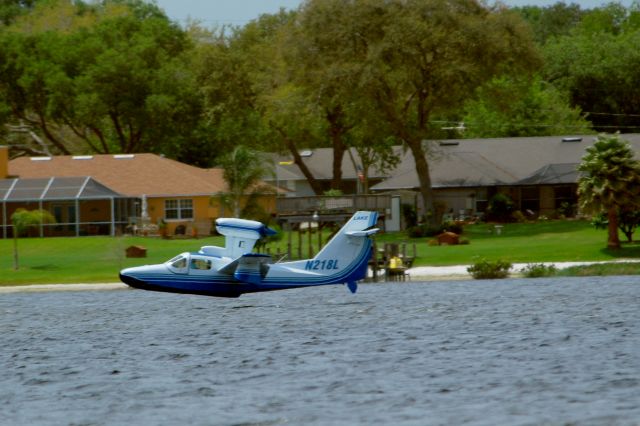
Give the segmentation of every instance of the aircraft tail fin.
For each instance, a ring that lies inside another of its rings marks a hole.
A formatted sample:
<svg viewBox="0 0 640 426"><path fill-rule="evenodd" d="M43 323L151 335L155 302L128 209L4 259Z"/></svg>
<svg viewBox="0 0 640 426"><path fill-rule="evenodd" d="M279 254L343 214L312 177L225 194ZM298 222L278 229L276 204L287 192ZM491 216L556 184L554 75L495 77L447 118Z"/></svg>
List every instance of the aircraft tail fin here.
<svg viewBox="0 0 640 426"><path fill-rule="evenodd" d="M355 293L357 289L356 281L360 280L366 277L369 259L371 258L372 242L369 237L375 234L379 230L375 227L378 217L377 212L367 211L358 211L352 217L334 236L313 259L307 261L307 269L320 272L335 273L341 277L339 282L347 283L351 292Z"/></svg>

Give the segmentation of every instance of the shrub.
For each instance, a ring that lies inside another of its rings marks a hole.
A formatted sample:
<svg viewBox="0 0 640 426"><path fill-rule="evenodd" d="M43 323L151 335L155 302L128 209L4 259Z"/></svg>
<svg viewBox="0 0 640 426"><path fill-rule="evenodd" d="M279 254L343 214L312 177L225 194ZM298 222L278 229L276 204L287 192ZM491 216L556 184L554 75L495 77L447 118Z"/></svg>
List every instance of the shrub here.
<svg viewBox="0 0 640 426"><path fill-rule="evenodd" d="M401 205L402 214L405 221L405 225L408 229L416 226L418 221L417 214L415 206L406 203Z"/></svg>
<svg viewBox="0 0 640 426"><path fill-rule="evenodd" d="M462 234L464 229L462 224L450 221L440 226L432 227L424 223L419 225L414 226L407 229L407 234L409 238L414 238L431 237L436 236L446 231L455 233L459 235Z"/></svg>
<svg viewBox="0 0 640 426"><path fill-rule="evenodd" d="M425 224L421 224L410 228L407 231L408 237L413 238L432 237L438 235L442 232L442 227L431 227Z"/></svg>
<svg viewBox="0 0 640 426"><path fill-rule="evenodd" d="M534 264L528 264L523 268L522 272L525 277L530 278L536 278L554 276L559 271L554 265Z"/></svg>
<svg viewBox="0 0 640 426"><path fill-rule="evenodd" d="M441 232L446 231L455 233L459 235L461 235L462 234L464 229L463 224L458 222L448 221L443 224L441 228Z"/></svg>
<svg viewBox="0 0 640 426"><path fill-rule="evenodd" d="M527 222L527 220L524 214L519 210L512 212L512 216L513 220L519 223L523 223Z"/></svg>
<svg viewBox="0 0 640 426"><path fill-rule="evenodd" d="M510 269L512 268L512 263L500 260L494 261L482 260L467 268L468 271L474 279L491 279L504 278L508 277Z"/></svg>
<svg viewBox="0 0 640 426"><path fill-rule="evenodd" d="M511 215L514 210L514 203L511 198L507 195L502 193L498 193L492 197L489 201L487 211L489 219L502 222L506 222L511 219Z"/></svg>

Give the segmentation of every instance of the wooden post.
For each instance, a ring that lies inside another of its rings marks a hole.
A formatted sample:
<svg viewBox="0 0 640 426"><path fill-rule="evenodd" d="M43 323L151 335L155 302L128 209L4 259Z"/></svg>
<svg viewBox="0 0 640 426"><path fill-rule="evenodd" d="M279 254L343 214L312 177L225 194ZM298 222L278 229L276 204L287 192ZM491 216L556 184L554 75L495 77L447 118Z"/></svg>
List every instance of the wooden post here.
<svg viewBox="0 0 640 426"><path fill-rule="evenodd" d="M308 257L310 260L313 256L312 243L312 226L311 228L312 223L311 222L307 222L308 224L307 230L308 234Z"/></svg>
<svg viewBox="0 0 640 426"><path fill-rule="evenodd" d="M287 222L288 231L288 235L287 252L288 260L292 260L292 226L290 222Z"/></svg>
<svg viewBox="0 0 640 426"><path fill-rule="evenodd" d="M378 278L378 253L377 246L376 242L373 242L372 262L373 282L377 282Z"/></svg>

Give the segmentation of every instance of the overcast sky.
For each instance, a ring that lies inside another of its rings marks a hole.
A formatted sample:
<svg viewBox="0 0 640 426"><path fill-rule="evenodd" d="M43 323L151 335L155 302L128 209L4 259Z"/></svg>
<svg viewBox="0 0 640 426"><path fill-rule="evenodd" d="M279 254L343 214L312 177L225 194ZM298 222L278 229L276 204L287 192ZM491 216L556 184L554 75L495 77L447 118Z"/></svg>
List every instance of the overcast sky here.
<svg viewBox="0 0 640 426"><path fill-rule="evenodd" d="M156 0L157 4L164 9L168 16L173 20L183 23L189 18L199 20L206 26L218 24L242 25L264 13L275 13L282 7L289 9L296 8L303 0ZM544 6L556 3L556 0L502 0L506 4L511 6L534 5ZM605 0L594 0L580 1L565 0L566 3L578 3L584 8L590 8L599 6L609 2ZM622 4L629 6L632 0L622 0Z"/></svg>

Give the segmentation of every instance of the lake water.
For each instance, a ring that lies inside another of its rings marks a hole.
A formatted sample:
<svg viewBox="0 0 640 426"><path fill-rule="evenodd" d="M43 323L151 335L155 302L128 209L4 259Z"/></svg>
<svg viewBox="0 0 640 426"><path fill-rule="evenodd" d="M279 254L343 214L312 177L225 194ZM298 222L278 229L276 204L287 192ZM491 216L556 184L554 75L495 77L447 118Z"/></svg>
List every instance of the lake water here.
<svg viewBox="0 0 640 426"><path fill-rule="evenodd" d="M248 295L235 299L156 293L137 290L20 293L0 294L0 425L282 425L350 425L355 424L432 425L640 424L640 277L607 277L601 278L434 282L361 285L354 296L343 285Z"/></svg>

